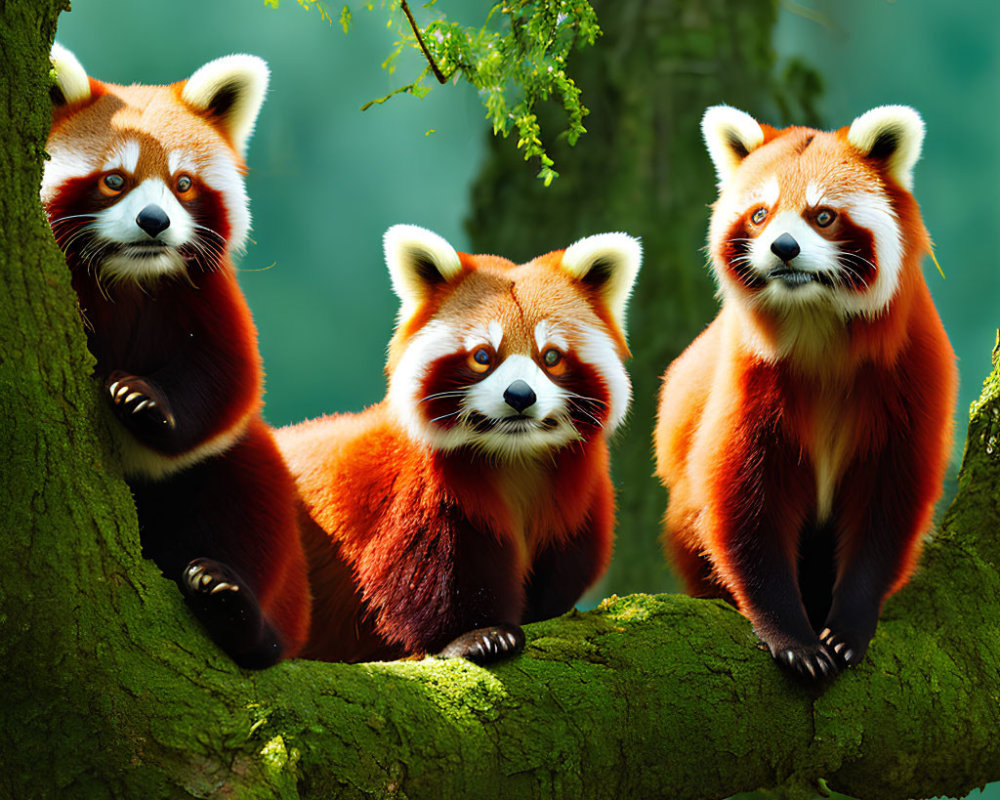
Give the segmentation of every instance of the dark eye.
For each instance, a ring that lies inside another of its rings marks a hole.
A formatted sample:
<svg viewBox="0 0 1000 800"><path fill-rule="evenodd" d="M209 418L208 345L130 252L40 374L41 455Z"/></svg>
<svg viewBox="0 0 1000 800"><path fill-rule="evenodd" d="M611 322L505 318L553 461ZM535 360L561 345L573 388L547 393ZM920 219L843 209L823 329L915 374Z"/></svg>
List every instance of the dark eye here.
<svg viewBox="0 0 1000 800"><path fill-rule="evenodd" d="M564 374L567 368L563 353L558 349L554 347L549 347L543 351L541 357L546 370L552 375L557 376Z"/></svg>
<svg viewBox="0 0 1000 800"><path fill-rule="evenodd" d="M103 176L100 189L104 193L110 195L115 195L123 191L125 184L125 179L120 173L112 172Z"/></svg>
<svg viewBox="0 0 1000 800"><path fill-rule="evenodd" d="M768 213L766 208L761 207L754 211L751 217L751 221L756 225L760 225L765 219Z"/></svg>
<svg viewBox="0 0 1000 800"><path fill-rule="evenodd" d="M830 209L824 208L817 212L814 218L815 224L820 227L827 227L832 224L836 217L836 212Z"/></svg>
<svg viewBox="0 0 1000 800"><path fill-rule="evenodd" d="M176 182L176 191L181 194L185 193L191 189L192 185L192 181L190 177L186 175L181 175Z"/></svg>
<svg viewBox="0 0 1000 800"><path fill-rule="evenodd" d="M493 355L490 349L486 347L479 347L470 354L468 361L471 368L478 372L485 372L491 367L493 360Z"/></svg>

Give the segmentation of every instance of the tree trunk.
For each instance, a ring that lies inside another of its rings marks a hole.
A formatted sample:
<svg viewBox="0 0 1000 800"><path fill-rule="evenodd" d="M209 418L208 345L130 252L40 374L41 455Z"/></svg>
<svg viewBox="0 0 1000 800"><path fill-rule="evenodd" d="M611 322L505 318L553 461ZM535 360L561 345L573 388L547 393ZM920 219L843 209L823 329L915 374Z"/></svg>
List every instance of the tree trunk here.
<svg viewBox="0 0 1000 800"><path fill-rule="evenodd" d="M605 592L662 591L671 586L658 536L667 495L653 475L651 438L660 377L668 365L714 316L717 306L705 254L709 204L715 199L715 177L700 134L700 117L707 106L728 101L772 121L776 87L771 32L778 12L775 0L598 0L594 3L603 33L596 46L574 53L570 68L591 114L583 120L588 132L571 148L562 138L549 146L561 176L546 189L507 141L492 140L487 163L473 191L473 208L468 224L475 252L496 252L520 261L566 245L587 234L618 230L642 237L643 265L628 313L634 399L628 427L618 438L612 460L618 492L619 521L614 560L602 588ZM562 111L553 103L543 117L543 131L560 131Z"/></svg>
<svg viewBox="0 0 1000 800"><path fill-rule="evenodd" d="M46 56L62 0L0 2L0 28L8 80L0 84L6 115L0 199L0 418L5 420L0 593L0 797L5 798L453 798L703 798L780 784L802 793L824 778L842 791L883 800L964 791L1000 776L1000 743L993 734L1000 723L1000 644L993 625L1000 611L1000 548L994 535L1000 513L1000 371L996 369L972 423L960 493L916 580L890 603L866 661L818 697L788 682L756 644L748 622L723 604L678 597L612 598L596 611L529 626L526 654L489 670L458 661L411 661L353 666L293 661L259 673L240 671L202 634L174 586L138 555L135 514L107 443L109 439L66 269L36 200L47 113Z"/></svg>

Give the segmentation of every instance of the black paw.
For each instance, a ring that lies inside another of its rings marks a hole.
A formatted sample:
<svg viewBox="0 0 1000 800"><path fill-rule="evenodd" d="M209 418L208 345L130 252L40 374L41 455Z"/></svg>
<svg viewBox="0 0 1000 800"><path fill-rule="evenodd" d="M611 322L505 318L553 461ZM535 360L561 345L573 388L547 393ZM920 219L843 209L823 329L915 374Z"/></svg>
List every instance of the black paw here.
<svg viewBox="0 0 1000 800"><path fill-rule="evenodd" d="M787 647L772 651L772 656L781 668L797 680L809 684L820 684L833 678L838 674L839 668L831 656L821 644L816 645Z"/></svg>
<svg viewBox="0 0 1000 800"><path fill-rule="evenodd" d="M115 413L124 424L137 435L155 438L167 434L176 427L176 421L168 402L163 394L149 382L142 378L120 371L115 371L108 376L105 383Z"/></svg>
<svg viewBox="0 0 1000 800"><path fill-rule="evenodd" d="M504 623L497 625L473 630L461 635L453 640L438 653L439 658L463 658L479 665L491 663L521 653L525 644L525 636L523 630L517 625Z"/></svg>
<svg viewBox="0 0 1000 800"><path fill-rule="evenodd" d="M837 665L839 669L846 669L854 666L862 660L867 650L868 640L858 636L854 636L842 631L833 631L827 626L819 635L820 640L829 656Z"/></svg>
<svg viewBox="0 0 1000 800"><path fill-rule="evenodd" d="M281 659L281 647L272 629L263 619L261 609L254 593L231 567L210 559L201 558L190 561L183 571L180 586L190 606L215 641L241 666L260 669L272 665Z"/></svg>

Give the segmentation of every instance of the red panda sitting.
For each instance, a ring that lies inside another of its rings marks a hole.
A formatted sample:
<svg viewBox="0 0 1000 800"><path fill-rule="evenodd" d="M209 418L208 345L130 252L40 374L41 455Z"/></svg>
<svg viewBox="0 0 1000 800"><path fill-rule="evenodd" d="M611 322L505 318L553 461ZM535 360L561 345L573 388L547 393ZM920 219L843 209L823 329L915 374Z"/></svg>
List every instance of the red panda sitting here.
<svg viewBox="0 0 1000 800"><path fill-rule="evenodd" d="M57 44L51 55L58 78L41 196L56 239L67 257L96 365L95 373L120 424L115 430L126 476L136 502L144 554L180 585L191 607L221 647L244 667L264 667L299 651L309 627L309 602L306 568L298 532L295 488L271 435L261 418L262 372L251 315L235 279L230 253L243 246L249 226L243 156L268 83L268 69L262 60L239 54L207 63L188 80L167 86L118 86L90 79L74 56Z"/></svg>
<svg viewBox="0 0 1000 800"><path fill-rule="evenodd" d="M626 302L641 261L638 241L621 233L593 236L519 266L501 257L458 253L438 235L415 226L392 226L385 236L386 261L402 308L387 360L387 398L361 413L328 416L277 431L279 445L294 474L309 517L303 527L314 599L313 624L304 656L327 660L360 661L433 653L485 663L519 652L525 643L520 624L561 614L603 573L611 553L614 511L606 438L622 420L631 398L630 382L622 363L628 352L623 332Z"/></svg>
<svg viewBox="0 0 1000 800"><path fill-rule="evenodd" d="M914 110L899 106L878 107L832 134L800 127L776 130L731 107L719 106L707 110L701 127L718 174L720 191L711 219L709 248L723 303L718 317L669 368L664 376L655 441L659 476L671 493L665 521L666 544L693 595L729 597L749 619L780 665L808 681L821 680L861 660L873 635L884 599L909 580L941 489L949 452L957 380L954 356L923 278L920 261L931 245L910 188L923 137L923 122Z"/></svg>

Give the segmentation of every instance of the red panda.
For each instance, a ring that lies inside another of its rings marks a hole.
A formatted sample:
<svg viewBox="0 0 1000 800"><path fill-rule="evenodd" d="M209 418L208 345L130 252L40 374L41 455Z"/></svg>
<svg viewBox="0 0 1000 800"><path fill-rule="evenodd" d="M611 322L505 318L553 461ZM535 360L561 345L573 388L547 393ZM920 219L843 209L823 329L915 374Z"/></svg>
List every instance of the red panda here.
<svg viewBox="0 0 1000 800"><path fill-rule="evenodd" d="M957 379L954 355L921 273L921 258L931 247L912 190L912 169L919 156L924 132L922 118L907 106L879 106L834 133L799 127L776 130L735 109L719 105L707 110L701 126L720 183L709 232L711 263L720 288L721 309L716 319L664 373L655 439L657 472L670 494L665 520L665 543L692 595L729 597L749 619L779 665L808 682L823 680L861 661L874 634L883 601L909 580L941 490L950 448Z"/></svg>
<svg viewBox="0 0 1000 800"><path fill-rule="evenodd" d="M313 624L303 656L326 660L362 661L431 653L484 663L519 652L525 643L520 624L563 614L604 571L612 548L614 505L606 438L624 418L632 390L623 362L628 353L624 333L626 302L641 261L638 241L619 233L592 236L520 266L498 256L458 254L443 238L418 227L398 224L385 235L386 260L401 307L386 366L388 389L384 400L360 413L326 416L277 431L278 443L295 477L309 518L302 521L314 599Z"/></svg>
<svg viewBox="0 0 1000 800"><path fill-rule="evenodd" d="M243 156L270 77L265 62L253 56L233 55L207 63L187 80L167 86L118 86L90 78L72 53L56 44L51 55L58 79L53 91L53 120L40 195L56 239L67 258L101 385L117 420L114 431L125 474L136 502L143 552L180 586L190 605L219 645L243 667L264 667L298 652L308 631L310 603L305 562L298 531L296 487L261 416L262 372L251 315L235 279L230 253L243 247L250 224Z"/></svg>

